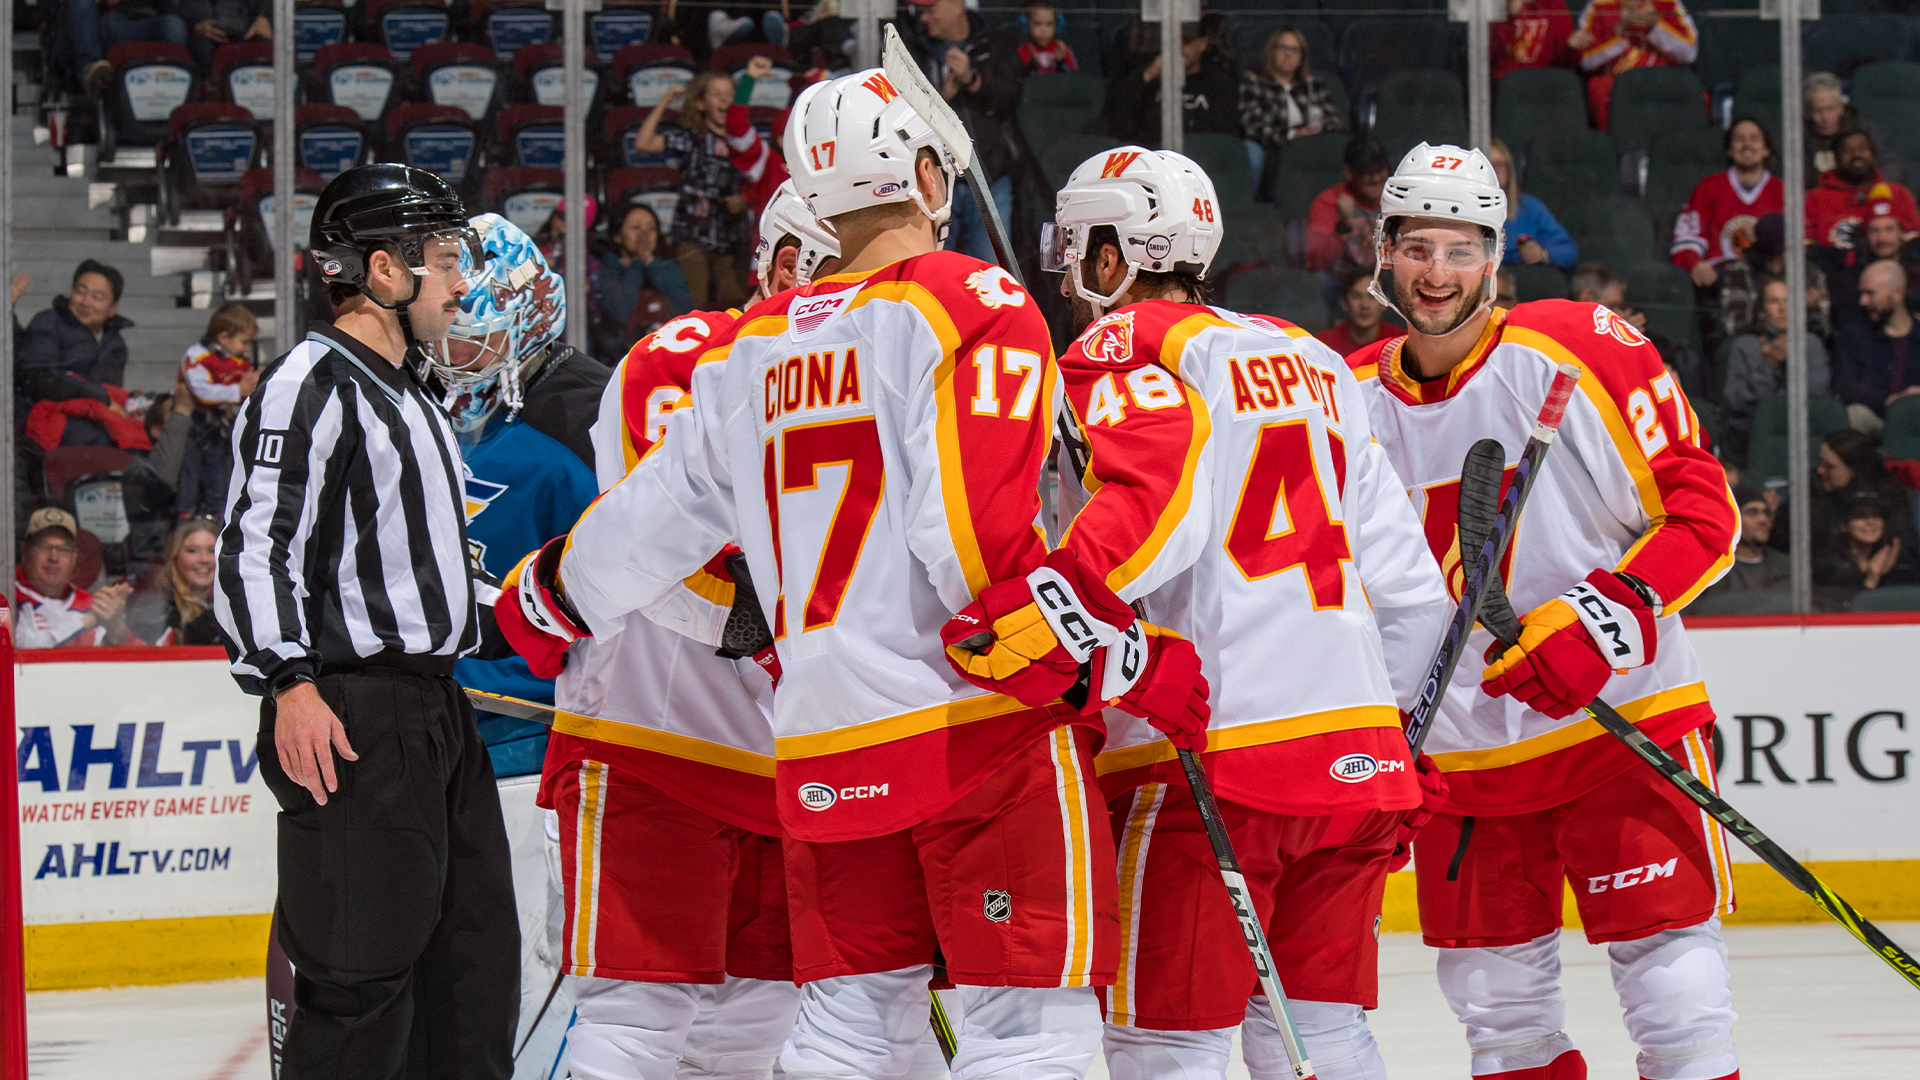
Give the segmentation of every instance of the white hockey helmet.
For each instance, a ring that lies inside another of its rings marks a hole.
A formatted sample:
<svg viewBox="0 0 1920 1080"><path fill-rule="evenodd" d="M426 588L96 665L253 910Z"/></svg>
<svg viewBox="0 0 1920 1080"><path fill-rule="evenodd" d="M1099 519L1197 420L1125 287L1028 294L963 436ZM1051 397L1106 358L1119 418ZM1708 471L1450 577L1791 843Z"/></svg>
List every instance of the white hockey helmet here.
<svg viewBox="0 0 1920 1080"><path fill-rule="evenodd" d="M912 200L943 232L949 220L957 175L953 153L901 96L878 67L808 86L795 102L783 137L786 160L797 193L819 220L867 207ZM928 206L915 181L916 154L922 148L932 149L946 177L947 197L940 207Z"/></svg>
<svg viewBox="0 0 1920 1080"><path fill-rule="evenodd" d="M1479 226L1491 231L1484 306L1491 304L1496 291L1492 281L1504 253L1504 229L1507 218L1507 196L1488 157L1478 149L1466 149L1449 144L1435 146L1422 142L1407 153L1384 187L1375 226L1376 267L1369 293L1403 318L1407 317L1380 287L1379 276L1387 262L1391 220L1398 218L1418 217L1454 220Z"/></svg>
<svg viewBox="0 0 1920 1080"><path fill-rule="evenodd" d="M1057 196L1055 222L1042 224L1041 259L1044 270L1067 272L1076 294L1104 313L1129 288L1140 271L1193 274L1204 278L1224 236L1220 205L1212 181L1192 160L1176 152L1127 146L1098 153L1076 168ZM1102 224L1114 227L1128 270L1115 292L1102 296L1087 289L1077 265L1088 256L1091 231Z"/></svg>
<svg viewBox="0 0 1920 1080"><path fill-rule="evenodd" d="M754 258L755 273L763 283L768 281L773 270L775 246L782 237L791 234L800 241L795 269L796 283L804 285L810 281L826 259L840 256L839 240L826 225L817 219L797 193L793 180L789 178L780 185L764 210L759 223L760 240Z"/></svg>

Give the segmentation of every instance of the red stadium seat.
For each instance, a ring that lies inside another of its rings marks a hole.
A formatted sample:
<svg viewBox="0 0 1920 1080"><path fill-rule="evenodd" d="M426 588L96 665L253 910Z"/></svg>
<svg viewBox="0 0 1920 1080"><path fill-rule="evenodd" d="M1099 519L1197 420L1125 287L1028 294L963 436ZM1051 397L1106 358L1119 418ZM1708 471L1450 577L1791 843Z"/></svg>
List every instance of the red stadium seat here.
<svg viewBox="0 0 1920 1080"><path fill-rule="evenodd" d="M224 100L241 106L249 111L256 120L271 120L274 101L271 42L250 40L222 44L215 49L211 61L214 90Z"/></svg>
<svg viewBox="0 0 1920 1080"><path fill-rule="evenodd" d="M544 225L563 196L565 178L562 170L515 166L488 170L482 184L481 205L488 211L501 214L529 234L534 234Z"/></svg>
<svg viewBox="0 0 1920 1080"><path fill-rule="evenodd" d="M180 209L224 208L244 176L256 163L262 144L253 114L238 104L218 102L185 104L174 109L169 121L170 137L160 148L160 163L164 177L161 201L164 218L170 223L178 223Z"/></svg>
<svg viewBox="0 0 1920 1080"><path fill-rule="evenodd" d="M613 61L614 78L632 104L649 107L658 103L669 85L688 83L698 71L691 53L679 46L663 44L630 45L619 50Z"/></svg>
<svg viewBox="0 0 1920 1080"><path fill-rule="evenodd" d="M523 46L515 55L514 67L521 86L521 100L533 104L560 106L564 103L564 75L562 46L556 43ZM584 87L590 110L597 108L600 93L601 71L590 64L583 69Z"/></svg>
<svg viewBox="0 0 1920 1080"><path fill-rule="evenodd" d="M363 28L376 41L386 46L395 58L404 62L409 60L414 49L422 45L443 41L449 36L450 20L446 0L366 0L361 4Z"/></svg>
<svg viewBox="0 0 1920 1080"><path fill-rule="evenodd" d="M385 118L388 157L434 173L457 187L465 185L481 164L483 142L479 125L458 107L427 104L404 104L390 109Z"/></svg>
<svg viewBox="0 0 1920 1080"><path fill-rule="evenodd" d="M401 96L400 70L389 51L382 45L367 43L342 43L319 48L312 69L309 100L337 104L351 108L362 121L377 122Z"/></svg>
<svg viewBox="0 0 1920 1080"><path fill-rule="evenodd" d="M199 97L200 83L195 64L185 47L165 42L124 42L110 46L105 57L112 70L105 103L102 157L111 160L118 145L155 146L170 135L169 118L175 108Z"/></svg>
<svg viewBox="0 0 1920 1080"><path fill-rule="evenodd" d="M460 107L475 121L485 121L504 97L504 82L491 50L478 44L461 42L439 42L422 45L413 51L410 65L422 99L435 104Z"/></svg>

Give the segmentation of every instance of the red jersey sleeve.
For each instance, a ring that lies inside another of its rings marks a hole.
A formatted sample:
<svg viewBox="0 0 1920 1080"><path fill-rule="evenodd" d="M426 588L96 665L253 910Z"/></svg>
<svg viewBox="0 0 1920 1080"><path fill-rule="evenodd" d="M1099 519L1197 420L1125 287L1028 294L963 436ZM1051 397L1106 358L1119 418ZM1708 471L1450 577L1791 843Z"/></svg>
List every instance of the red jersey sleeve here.
<svg viewBox="0 0 1920 1080"><path fill-rule="evenodd" d="M711 343L717 342L738 319L738 312L698 312L673 320L635 344L620 367L620 393L624 466L627 471L652 448L664 432L668 416L686 396L694 367Z"/></svg>

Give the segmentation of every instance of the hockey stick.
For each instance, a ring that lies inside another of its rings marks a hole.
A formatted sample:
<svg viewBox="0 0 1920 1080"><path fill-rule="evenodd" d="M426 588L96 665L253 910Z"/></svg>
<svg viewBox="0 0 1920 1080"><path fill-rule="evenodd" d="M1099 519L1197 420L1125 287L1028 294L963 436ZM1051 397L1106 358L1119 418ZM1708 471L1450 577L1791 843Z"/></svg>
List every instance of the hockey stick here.
<svg viewBox="0 0 1920 1080"><path fill-rule="evenodd" d="M1920 990L1920 962L1859 913L1843 898L1750 822L1746 817L1604 701L1596 697L1584 711L1680 791L1915 987ZM1496 574L1489 581L1482 599L1481 622L1501 641L1510 645L1518 640L1522 627ZM1490 471L1474 459L1481 445L1469 452L1460 487L1462 539L1465 544L1470 491L1468 470L1476 473L1470 495L1489 506L1500 482L1501 464L1497 456Z"/></svg>
<svg viewBox="0 0 1920 1080"><path fill-rule="evenodd" d="M1308 1080L1315 1075L1284 994L1264 930L1254 910L1249 890L1207 779L1195 755L1189 750L1177 748L1177 753L1218 865L1263 993L1267 996L1280 1033L1282 1043L1296 1080Z"/></svg>
<svg viewBox="0 0 1920 1080"><path fill-rule="evenodd" d="M1024 290L1025 284L1004 225L1000 217L971 138L960 119L918 66L891 22L884 27L882 66L887 79L918 115L948 147L967 179L972 196L986 226L996 260Z"/></svg>
<svg viewBox="0 0 1920 1080"><path fill-rule="evenodd" d="M1506 547L1517 521L1518 515L1544 457L1553 441L1581 372L1576 365L1560 363L1516 470L1514 480L1501 500L1489 535L1475 556L1462 586L1460 603L1438 647L1421 690L1409 712L1406 734L1413 756L1417 758L1431 727L1431 722L1466 644L1466 639L1479 614L1488 579L1497 579L1497 553Z"/></svg>

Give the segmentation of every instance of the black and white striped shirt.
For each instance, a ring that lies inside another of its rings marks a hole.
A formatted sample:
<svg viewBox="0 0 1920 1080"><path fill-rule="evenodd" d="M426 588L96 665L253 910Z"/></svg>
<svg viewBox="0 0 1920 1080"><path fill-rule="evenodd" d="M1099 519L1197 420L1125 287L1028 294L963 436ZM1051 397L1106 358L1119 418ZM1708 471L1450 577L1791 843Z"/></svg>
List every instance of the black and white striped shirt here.
<svg viewBox="0 0 1920 1080"><path fill-rule="evenodd" d="M465 533L465 471L455 434L437 399L411 374L332 326L321 326L266 370L233 431L235 464L219 546L215 614L234 644L232 672L247 691L262 694L274 678L372 664L450 675L455 658L475 646L479 635Z"/></svg>

